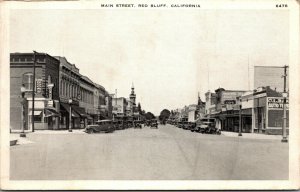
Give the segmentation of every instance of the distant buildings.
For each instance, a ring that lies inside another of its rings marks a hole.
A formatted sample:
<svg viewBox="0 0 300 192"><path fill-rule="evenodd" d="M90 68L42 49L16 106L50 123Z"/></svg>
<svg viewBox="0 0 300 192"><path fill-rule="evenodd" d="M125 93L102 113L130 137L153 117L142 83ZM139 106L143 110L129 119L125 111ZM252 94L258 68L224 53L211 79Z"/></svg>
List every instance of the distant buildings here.
<svg viewBox="0 0 300 192"><path fill-rule="evenodd" d="M283 112L283 99L282 95L283 89L283 79L284 71L283 67L274 67L261 66L255 67L254 80L254 86L258 86L254 91L227 90L220 88L213 93L209 91L206 94L206 116L216 118L216 120L220 122L221 130L228 131L238 132L239 126L239 114L241 111L241 126L242 132L246 132L272 134L282 134ZM289 127L288 118L289 120L288 103L288 97L287 100L287 127ZM288 89L288 80L287 82L287 91Z"/></svg>
<svg viewBox="0 0 300 192"><path fill-rule="evenodd" d="M284 84L282 76L284 75L284 67L255 66L254 71L254 82L255 90L227 90L223 88L218 88L213 92L209 91L205 93L205 102L200 101L202 100L198 96L198 104L192 104L181 109L173 110L172 109L170 119L175 120L179 120L187 117L189 122L197 121L199 118L208 117L216 119L216 124L221 130L226 131L239 132L240 120L241 117L241 128L242 132L251 133L278 134L282 134L283 116L283 101L284 99L282 95ZM287 133L289 125L288 121L289 117L288 102L288 98L286 99L287 113ZM288 93L288 79L285 86Z"/></svg>
<svg viewBox="0 0 300 192"><path fill-rule="evenodd" d="M136 95L134 90L134 86L132 85L131 89L131 93L129 94L129 98L120 97L118 98L113 98L112 104L113 108L113 114L115 118L119 118L136 119L140 119L141 117L140 111L138 111L138 109L136 105Z"/></svg>

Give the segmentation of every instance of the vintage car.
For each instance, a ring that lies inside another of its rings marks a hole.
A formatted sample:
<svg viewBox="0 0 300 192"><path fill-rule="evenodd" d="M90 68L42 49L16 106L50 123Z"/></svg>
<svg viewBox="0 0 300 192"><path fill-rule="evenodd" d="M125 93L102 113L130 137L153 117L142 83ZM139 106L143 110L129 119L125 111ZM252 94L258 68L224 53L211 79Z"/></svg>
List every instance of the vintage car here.
<svg viewBox="0 0 300 192"><path fill-rule="evenodd" d="M188 122L186 126L188 127L185 129L193 131L196 126L196 123L194 122Z"/></svg>
<svg viewBox="0 0 300 192"><path fill-rule="evenodd" d="M84 131L87 133L91 134L92 133L102 132L109 133L114 131L115 129L114 124L112 120L100 120L95 123L97 124L88 125L85 129Z"/></svg>
<svg viewBox="0 0 300 192"><path fill-rule="evenodd" d="M158 124L157 120L151 120L150 127L153 128L158 128Z"/></svg>
<svg viewBox="0 0 300 192"><path fill-rule="evenodd" d="M179 128L184 128L184 125L183 127L184 123L183 121L178 121L177 126Z"/></svg>
<svg viewBox="0 0 300 192"><path fill-rule="evenodd" d="M216 119L214 118L203 118L199 121L198 121L196 126L194 130L195 131L202 133L215 134L221 134L221 131L217 128L216 127Z"/></svg>
<svg viewBox="0 0 300 192"><path fill-rule="evenodd" d="M134 121L134 128L142 128L142 122L140 121Z"/></svg>
<svg viewBox="0 0 300 192"><path fill-rule="evenodd" d="M183 121L182 124L182 128L187 130L189 127L189 122L187 121Z"/></svg>
<svg viewBox="0 0 300 192"><path fill-rule="evenodd" d="M123 120L119 120L121 121L118 121L119 125L119 129L123 129L122 130L126 128L125 125L124 121Z"/></svg>
<svg viewBox="0 0 300 192"><path fill-rule="evenodd" d="M146 120L145 124L143 125L147 126L150 126L151 124L151 120Z"/></svg>
<svg viewBox="0 0 300 192"><path fill-rule="evenodd" d="M113 125L115 130L119 130L119 125L118 121L113 121Z"/></svg>

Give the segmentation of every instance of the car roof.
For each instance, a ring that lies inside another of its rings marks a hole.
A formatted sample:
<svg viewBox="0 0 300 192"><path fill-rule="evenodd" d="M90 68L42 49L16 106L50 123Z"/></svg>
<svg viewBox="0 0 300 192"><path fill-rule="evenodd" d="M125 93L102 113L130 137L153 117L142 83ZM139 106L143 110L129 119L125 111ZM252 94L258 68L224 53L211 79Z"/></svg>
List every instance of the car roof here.
<svg viewBox="0 0 300 192"><path fill-rule="evenodd" d="M113 120L97 120L99 121L95 121L98 122L111 122Z"/></svg>

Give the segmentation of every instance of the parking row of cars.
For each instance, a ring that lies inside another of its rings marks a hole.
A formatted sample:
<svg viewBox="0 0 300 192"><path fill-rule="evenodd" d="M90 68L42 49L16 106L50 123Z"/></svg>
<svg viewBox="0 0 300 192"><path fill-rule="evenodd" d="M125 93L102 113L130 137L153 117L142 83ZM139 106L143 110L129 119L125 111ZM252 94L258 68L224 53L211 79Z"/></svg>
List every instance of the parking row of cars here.
<svg viewBox="0 0 300 192"><path fill-rule="evenodd" d="M100 121L96 121L95 124L89 125L86 127L84 131L89 134L102 132L106 133L110 133L115 131L116 130L121 130L129 128L137 128L141 129L143 123L146 127L147 126L158 128L158 125L157 120L143 121L136 120L132 121L124 120L114 120L116 121L110 120L98 120Z"/></svg>
<svg viewBox="0 0 300 192"><path fill-rule="evenodd" d="M192 131L193 132L197 132L211 134L216 134L220 135L221 134L221 130L216 127L216 119L214 118L203 118L199 119L194 122L188 122L187 119L172 120L168 120L167 123L183 129Z"/></svg>

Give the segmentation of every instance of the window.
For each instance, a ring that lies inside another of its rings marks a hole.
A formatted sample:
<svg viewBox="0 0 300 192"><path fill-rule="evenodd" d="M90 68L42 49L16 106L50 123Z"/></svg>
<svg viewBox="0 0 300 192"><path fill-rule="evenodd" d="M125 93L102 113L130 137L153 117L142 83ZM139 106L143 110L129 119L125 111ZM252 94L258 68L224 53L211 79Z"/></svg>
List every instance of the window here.
<svg viewBox="0 0 300 192"><path fill-rule="evenodd" d="M34 122L42 122L42 116L40 115L34 115Z"/></svg>
<svg viewBox="0 0 300 192"><path fill-rule="evenodd" d="M31 73L27 73L23 74L23 79L22 81L25 87L28 91L32 91L33 89L33 74Z"/></svg>

